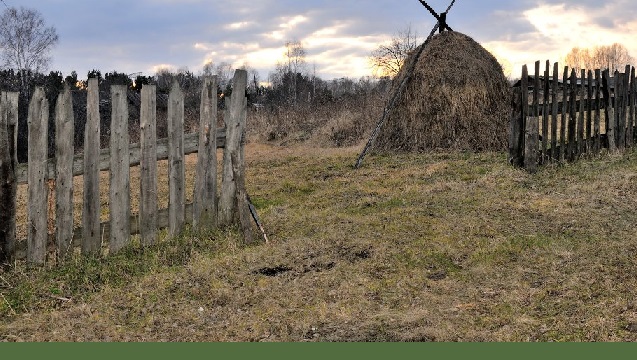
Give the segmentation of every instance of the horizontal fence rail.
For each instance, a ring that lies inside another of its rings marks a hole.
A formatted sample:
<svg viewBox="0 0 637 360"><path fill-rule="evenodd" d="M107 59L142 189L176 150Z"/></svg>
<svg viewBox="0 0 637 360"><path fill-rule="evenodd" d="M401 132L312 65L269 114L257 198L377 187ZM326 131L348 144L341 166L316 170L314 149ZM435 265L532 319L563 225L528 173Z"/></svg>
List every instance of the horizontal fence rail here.
<svg viewBox="0 0 637 360"><path fill-rule="evenodd" d="M613 151L632 147L636 141L635 122L635 107L637 100L637 83L635 79L635 69L627 64L622 74L617 70L611 73L607 70L580 70L564 67L562 74L556 62L551 69L549 60L543 72L539 60L535 65L535 75L530 77L527 66L523 66L521 80L514 86L512 113L509 130L509 162L516 166L523 167L530 172L536 172L538 167L553 162L575 161L585 155L598 155L603 148Z"/></svg>
<svg viewBox="0 0 637 360"><path fill-rule="evenodd" d="M43 264L54 255L58 262L64 261L79 247L84 254L116 253L131 242L131 235L140 234L141 244L147 246L156 243L158 230L166 227L171 236L178 234L188 222L199 228L225 226L238 221L247 207L243 180L245 175L244 154L247 98L235 94L245 94L247 75L244 70L236 70L233 80L233 96L226 98L225 127L217 128L217 77L207 77L202 88L198 133L184 135L184 94L175 82L168 99L168 138L156 140L157 98L155 86L146 85L142 88L140 110L140 143L129 144L128 128L129 118L126 87L114 85L111 89L111 123L109 148L100 150L100 100L97 79L89 79L88 86L84 150L82 154L73 155L73 106L68 86L58 97L55 106L56 150L54 158L47 159L49 105L42 89L36 89L30 101L28 119L28 164L17 164L17 127L18 93L2 93L0 100L0 264L22 258L33 264ZM17 192L19 184L28 184L27 239L16 239L16 212ZM185 155L197 153L193 203L185 203ZM81 226L74 226L73 181L76 176L82 176L83 190ZM130 193L130 169L134 166L140 166L139 211L132 215ZM108 221L100 221L101 214L99 173L109 171ZM167 181L169 185L169 204L167 209L158 209L157 188L158 181ZM169 179L157 179L157 162L161 160L168 160ZM220 193L217 184L217 149L223 149L223 162ZM55 231L50 230L49 207L55 194Z"/></svg>

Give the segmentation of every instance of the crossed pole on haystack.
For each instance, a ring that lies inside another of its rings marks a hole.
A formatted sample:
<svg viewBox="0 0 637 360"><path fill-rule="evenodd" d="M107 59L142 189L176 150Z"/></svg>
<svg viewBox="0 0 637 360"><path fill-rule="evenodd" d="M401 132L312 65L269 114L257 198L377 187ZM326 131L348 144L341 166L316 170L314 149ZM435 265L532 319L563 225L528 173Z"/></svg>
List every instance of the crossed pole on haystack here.
<svg viewBox="0 0 637 360"><path fill-rule="evenodd" d="M439 14L423 0L418 0L422 5L426 7L429 12L436 18L437 22L430 33L428 37L420 47L417 52L408 65L407 70L399 86L393 94L383 112L383 115L373 132L365 147L359 156L354 167L356 170L360 167L364 158L372 147L391 111L394 107L397 101L403 94L407 85L411 79L414 70L418 60L425 48L437 31L442 32L446 30L453 31L446 22L446 17L448 13L454 5L457 0L452 0L445 12Z"/></svg>

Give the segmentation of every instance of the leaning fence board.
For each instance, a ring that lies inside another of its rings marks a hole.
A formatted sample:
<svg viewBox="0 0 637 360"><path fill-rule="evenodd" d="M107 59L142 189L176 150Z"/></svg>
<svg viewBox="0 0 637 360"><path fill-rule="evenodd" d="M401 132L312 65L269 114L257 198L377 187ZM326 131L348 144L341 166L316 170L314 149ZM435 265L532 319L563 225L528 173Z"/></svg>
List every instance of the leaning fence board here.
<svg viewBox="0 0 637 360"><path fill-rule="evenodd" d="M141 241L144 246L148 246L157 242L157 214L158 210L157 187L158 189L157 172L156 115L156 85L143 85L141 92L140 127L141 127L140 142L140 210L140 226Z"/></svg>
<svg viewBox="0 0 637 360"><path fill-rule="evenodd" d="M68 257L72 245L74 212L73 205L73 181L72 170L74 150L73 146L74 132L74 119L72 98L70 88L66 85L64 90L58 97L56 107L56 116L55 120L56 132L56 178L55 182L56 216L56 235L57 255L58 261L62 260Z"/></svg>
<svg viewBox="0 0 637 360"><path fill-rule="evenodd" d="M109 253L116 253L128 244L130 239L130 170L129 159L128 110L127 89L125 85L115 85L111 87L111 98L112 108L110 142L111 158L109 197L109 210L111 229L109 240Z"/></svg>
<svg viewBox="0 0 637 360"><path fill-rule="evenodd" d="M15 257L16 215L16 204L17 184L15 170L17 162L15 149L16 145L18 105L18 93L1 92L0 97L0 264L11 261Z"/></svg>
<svg viewBox="0 0 637 360"><path fill-rule="evenodd" d="M176 81L172 87L169 97L168 109L169 161L168 159L169 173L169 232L171 236L176 235L182 231L185 224L184 203L185 205L185 161L183 145L184 143L184 94Z"/></svg>
<svg viewBox="0 0 637 360"><path fill-rule="evenodd" d="M233 176L230 156L232 152L236 150L240 147L242 134L240 133L242 111L245 104L245 91L247 84L247 72L244 70L236 70L233 79L233 92L235 95L231 97L229 122L226 123L227 136L223 159L224 165L222 177L222 189L219 202L219 216L218 220L221 225L227 225L231 223L233 219L235 211L235 200L234 195L236 192L236 187L235 180Z"/></svg>
<svg viewBox="0 0 637 360"><path fill-rule="evenodd" d="M48 238L48 188L46 178L46 169L49 107L44 91L41 87L37 87L30 102L28 116L28 156L29 168L28 177L29 181L28 192L28 208L27 223L28 245L27 262L34 264L44 264L46 259L46 249Z"/></svg>
<svg viewBox="0 0 637 360"><path fill-rule="evenodd" d="M217 181L217 169L216 136L215 132L217 120L217 76L205 77L201 95L199 141L199 146L197 159L193 222L196 227L211 226L215 226L217 221L217 201L216 197Z"/></svg>
<svg viewBox="0 0 637 360"><path fill-rule="evenodd" d="M84 145L83 180L83 201L82 224L83 233L82 238L82 254L89 254L97 253L101 248L100 218L99 175L99 160L100 128L99 95L98 79L92 77L88 82L87 111L87 119L85 127Z"/></svg>

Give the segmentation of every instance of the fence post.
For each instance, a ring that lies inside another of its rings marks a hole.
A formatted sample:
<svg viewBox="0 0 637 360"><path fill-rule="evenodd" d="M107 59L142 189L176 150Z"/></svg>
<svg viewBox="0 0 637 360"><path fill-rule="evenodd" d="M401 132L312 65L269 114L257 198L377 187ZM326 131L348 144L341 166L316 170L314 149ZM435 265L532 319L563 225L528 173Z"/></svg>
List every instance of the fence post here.
<svg viewBox="0 0 637 360"><path fill-rule="evenodd" d="M73 229L73 165L74 149L73 145L74 133L74 117L72 99L70 89L67 85L57 98L55 123L56 129L56 224L56 233L57 255L58 262L66 258L70 253L72 247Z"/></svg>
<svg viewBox="0 0 637 360"><path fill-rule="evenodd" d="M602 106L601 93L601 73L600 69L596 69L595 72L595 100L596 108L594 118L594 126L593 124L594 138L593 151L595 155L599 154L601 147L601 110Z"/></svg>
<svg viewBox="0 0 637 360"><path fill-rule="evenodd" d="M195 181L195 191L193 211L193 224L197 227L216 227L217 219L217 145L216 139L217 119L217 76L205 77L202 89L200 111L199 138L197 161L197 165Z"/></svg>
<svg viewBox="0 0 637 360"><path fill-rule="evenodd" d="M630 146L628 139L628 133L629 111L628 107L630 106L629 98L630 100L630 79L631 67L630 65L626 65L624 73L622 77L622 98L623 96L622 105L621 121L622 127L622 132L621 141L624 147Z"/></svg>
<svg viewBox="0 0 637 360"><path fill-rule="evenodd" d="M143 246L148 246L156 243L157 239L158 206L157 201L157 151L156 128L156 85L143 85L141 92L140 127L141 128L140 141L140 171L141 175L140 182L140 203L139 216L141 241Z"/></svg>
<svg viewBox="0 0 637 360"><path fill-rule="evenodd" d="M168 111L169 155L169 232L172 237L182 232L185 222L185 185L184 142L184 95L178 83L174 82L169 96Z"/></svg>
<svg viewBox="0 0 637 360"><path fill-rule="evenodd" d="M561 117L560 136L560 151L559 158L561 162L564 162L567 157L567 130L568 124L567 120L568 116L568 112L570 108L568 96L569 94L569 88L568 84L569 76L569 67L565 65L563 75L563 96Z"/></svg>
<svg viewBox="0 0 637 360"><path fill-rule="evenodd" d="M90 78L88 82L87 109L87 119L85 127L84 142L83 197L82 226L82 254L86 255L98 253L101 249L100 218L99 166L100 144L100 124L99 101L99 84L97 78Z"/></svg>
<svg viewBox="0 0 637 360"><path fill-rule="evenodd" d="M586 77L586 70L583 69L581 70L580 85L578 88L579 100L578 120L577 129L577 144L576 148L577 154L577 158L582 155L585 151L585 113L586 87L585 83Z"/></svg>
<svg viewBox="0 0 637 360"><path fill-rule="evenodd" d="M111 90L111 101L112 105L110 143L110 178L109 201L110 227L109 253L115 253L127 245L130 239L130 157L129 148L127 90L126 85L112 85Z"/></svg>
<svg viewBox="0 0 637 360"><path fill-rule="evenodd" d="M586 130L585 151L588 153L592 152L592 128L593 116L592 112L593 104L593 74L590 69L587 74L587 91L586 114Z"/></svg>
<svg viewBox="0 0 637 360"><path fill-rule="evenodd" d="M559 156L558 153L557 148L558 140L557 142L558 132L558 116L559 106L558 102L559 80L558 82L559 73L558 62L554 63L552 85L552 93L551 128L551 159L557 160Z"/></svg>
<svg viewBox="0 0 637 360"><path fill-rule="evenodd" d="M610 74L607 68L603 73L602 79L603 83L603 87L602 89L604 96L605 107L606 127L606 135L608 146L609 151L613 151L616 150L615 139L615 115L614 102L612 96L610 80Z"/></svg>
<svg viewBox="0 0 637 360"><path fill-rule="evenodd" d="M17 180L15 172L17 163L16 151L16 147L18 104L18 93L10 92L2 92L0 98L0 266L11 261L15 256L16 232L16 208Z"/></svg>
<svg viewBox="0 0 637 360"><path fill-rule="evenodd" d="M230 108L229 112L230 116L226 118L226 141L224 151L223 164L222 187L219 204L219 216L218 220L220 225L225 226L229 225L233 220L236 208L236 180L233 175L231 154L235 151L239 150L242 139L241 119L245 106L245 92L247 85L247 72L244 70L236 70L233 79L233 95L231 98Z"/></svg>
<svg viewBox="0 0 637 360"><path fill-rule="evenodd" d="M570 91L569 108L570 114L569 114L568 137L568 155L567 157L569 161L574 161L576 154L576 136L577 114L577 77L575 69L572 69L570 81Z"/></svg>
<svg viewBox="0 0 637 360"><path fill-rule="evenodd" d="M549 99L550 85L549 81L550 73L550 63L547 59L544 75L543 88L543 103L542 108L543 112L542 117L542 133L540 163L545 164L547 157L549 138Z"/></svg>
<svg viewBox="0 0 637 360"><path fill-rule="evenodd" d="M533 93L533 104L531 112L531 117L527 118L526 122L525 137L525 145L524 166L527 171L531 173L537 172L538 160L539 134L538 123L539 113L538 109L539 105L539 88L540 84L539 80L540 68L540 63L538 60L535 64L535 77Z"/></svg>
<svg viewBox="0 0 637 360"><path fill-rule="evenodd" d="M47 164L49 105L42 87L37 87L30 102L28 114L28 213L27 226L28 230L27 255L28 263L41 265L45 263L48 237L48 205Z"/></svg>
<svg viewBox="0 0 637 360"><path fill-rule="evenodd" d="M625 123L625 78L624 74L617 72L616 77L615 83L616 88L615 92L616 106L616 144L619 150L625 148L625 132L626 128Z"/></svg>

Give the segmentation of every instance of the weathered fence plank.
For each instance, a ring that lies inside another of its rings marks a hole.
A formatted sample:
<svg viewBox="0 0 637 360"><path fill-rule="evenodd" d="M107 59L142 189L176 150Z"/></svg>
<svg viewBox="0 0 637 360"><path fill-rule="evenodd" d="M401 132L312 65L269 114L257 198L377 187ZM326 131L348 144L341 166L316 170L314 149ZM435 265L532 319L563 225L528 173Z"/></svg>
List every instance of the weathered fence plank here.
<svg viewBox="0 0 637 360"><path fill-rule="evenodd" d="M193 222L196 227L209 227L216 226L217 222L217 154L216 135L215 133L217 121L217 76L205 77L202 91L200 113L199 146L197 158L196 181L195 185L194 208Z"/></svg>
<svg viewBox="0 0 637 360"><path fill-rule="evenodd" d="M65 86L64 91L57 97L55 127L56 125L56 178L55 182L56 200L56 234L57 256L58 262L68 257L72 248L73 232L74 225L73 221L74 217L73 194L73 179L72 170L74 151L73 145L74 133L74 118L72 98L70 88Z"/></svg>
<svg viewBox="0 0 637 360"><path fill-rule="evenodd" d="M540 63L539 61L535 63L535 79L534 84L531 116L527 118L525 133L525 155L524 167L528 172L533 173L537 171L538 161L539 133L538 115L539 111L539 89L540 83L539 79L540 75Z"/></svg>
<svg viewBox="0 0 637 360"><path fill-rule="evenodd" d="M18 93L1 92L0 97L0 266L4 263L8 263L15 258L16 234L16 206L17 184L15 171L17 163L16 145L17 141Z"/></svg>
<svg viewBox="0 0 637 360"><path fill-rule="evenodd" d="M631 66L630 73L630 95L628 101L630 108L630 112L628 115L628 134L627 145L632 147L635 141L635 68Z"/></svg>
<svg viewBox="0 0 637 360"><path fill-rule="evenodd" d="M577 135L577 145L576 149L577 153L576 159L580 156L585 152L585 108L586 86L585 88L586 71L582 69L580 78L581 80L579 88L578 86L579 106L578 114Z"/></svg>
<svg viewBox="0 0 637 360"><path fill-rule="evenodd" d="M156 85L143 85L141 92L140 125L141 130L140 139L140 194L139 225L142 245L147 246L154 245L157 241L157 227L158 205L157 190L158 186L157 173L157 155L156 132Z"/></svg>
<svg viewBox="0 0 637 360"><path fill-rule="evenodd" d="M586 123L585 148L585 152L588 153L592 152L592 127L593 117L592 113L593 97L593 74L590 69L587 74L587 91L586 114Z"/></svg>
<svg viewBox="0 0 637 360"><path fill-rule="evenodd" d="M559 154L557 150L558 138L558 109L559 75L559 69L557 61L553 68L553 75L551 87L551 99L552 103L551 118L551 159L556 161L559 157Z"/></svg>
<svg viewBox="0 0 637 360"><path fill-rule="evenodd" d="M547 159L548 146L549 140L549 101L550 85L549 81L550 71L550 63L547 59L546 63L546 67L544 72L543 91L543 102L542 107L543 111L542 118L542 132L541 147L540 164L545 164Z"/></svg>
<svg viewBox="0 0 637 360"><path fill-rule="evenodd" d="M184 94L176 81L170 92L168 106L169 158L168 164L169 166L169 232L171 236L175 236L181 232L185 224L185 214L184 210L185 200L185 159L183 146L184 142Z"/></svg>
<svg viewBox="0 0 637 360"><path fill-rule="evenodd" d="M248 244L252 244L255 240L253 228L245 186L245 170L241 168L244 166L240 159L240 149L236 149L231 154L231 159L234 179L236 180L236 194L235 198L239 221L244 238L244 243Z"/></svg>
<svg viewBox="0 0 637 360"><path fill-rule="evenodd" d="M562 163L568 158L567 151L567 125L568 121L567 113L566 109L570 109L569 99L568 101L569 89L568 83L569 75L568 66L565 66L563 76L563 110L561 114L560 139L560 151L559 158Z"/></svg>
<svg viewBox="0 0 637 360"><path fill-rule="evenodd" d="M619 150L625 148L625 132L626 128L625 109L625 79L624 74L617 72L615 80L616 86L615 101L616 113L616 144Z"/></svg>
<svg viewBox="0 0 637 360"><path fill-rule="evenodd" d="M84 145L83 180L83 185L82 240L82 254L93 254L98 253L101 247L100 226L100 205L99 178L100 130L99 95L98 79L92 77L88 82L87 111L87 119L85 127Z"/></svg>
<svg viewBox="0 0 637 360"><path fill-rule="evenodd" d="M595 69L595 102L596 106L595 110L593 130L594 134L593 153L596 155L600 153L601 147L601 108L602 102L601 95L601 73L600 69Z"/></svg>
<svg viewBox="0 0 637 360"><path fill-rule="evenodd" d="M523 109L527 107L522 105L522 94L525 84L524 80L520 88L514 88L513 91L512 112L509 127L509 157L508 159L511 164L515 166L523 166L523 139L524 133L522 129L523 119Z"/></svg>
<svg viewBox="0 0 637 360"><path fill-rule="evenodd" d="M247 84L247 72L244 70L236 70L233 79L233 95L231 99L229 114L226 124L227 135L223 161L222 188L219 203L219 215L218 220L220 225L225 226L230 224L234 218L236 203L235 199L236 189L236 184L233 176L231 162L231 153L239 149L242 135L241 130L241 119L244 103L245 105L245 91Z"/></svg>
<svg viewBox="0 0 637 360"><path fill-rule="evenodd" d="M29 181L28 192L28 217L27 221L28 245L27 261L32 264L44 264L46 259L46 253L48 237L48 187L46 179L46 166L47 152L49 105L42 87L37 87L30 102L28 116L28 156L29 168L28 177Z"/></svg>
<svg viewBox="0 0 637 360"><path fill-rule="evenodd" d="M111 229L109 241L109 253L116 253L127 245L130 240L130 176L129 157L128 112L127 87L124 85L115 85L111 87L111 102L112 106L111 123L110 143L111 159L110 182L109 197L109 209Z"/></svg>
<svg viewBox="0 0 637 360"><path fill-rule="evenodd" d="M608 148L610 152L616 150L615 133L615 110L613 106L613 101L611 97L612 94L610 88L610 74L608 69L604 70L602 80L603 84L602 88L604 93L606 125L606 132L608 143Z"/></svg>
<svg viewBox="0 0 637 360"><path fill-rule="evenodd" d="M576 119L577 111L577 78L576 71L572 70L571 74L570 83L570 97L569 102L570 108L568 130L568 152L567 159L571 161L575 160L576 152L576 133L577 117Z"/></svg>

